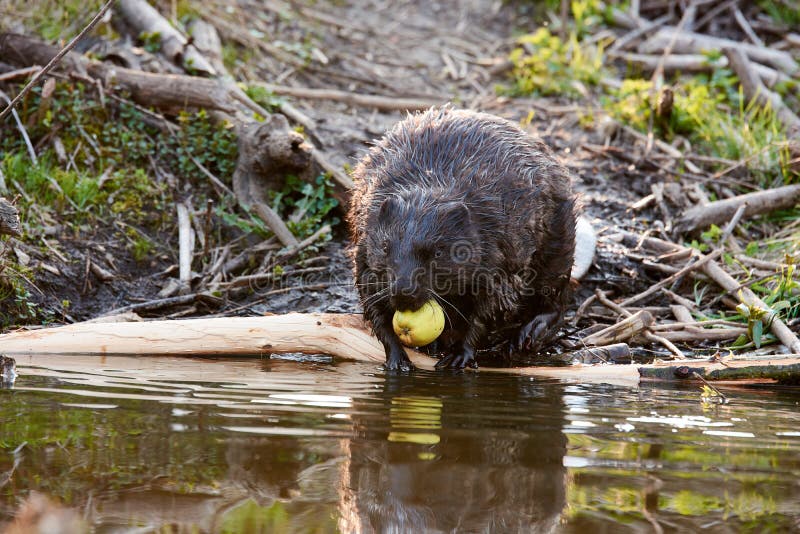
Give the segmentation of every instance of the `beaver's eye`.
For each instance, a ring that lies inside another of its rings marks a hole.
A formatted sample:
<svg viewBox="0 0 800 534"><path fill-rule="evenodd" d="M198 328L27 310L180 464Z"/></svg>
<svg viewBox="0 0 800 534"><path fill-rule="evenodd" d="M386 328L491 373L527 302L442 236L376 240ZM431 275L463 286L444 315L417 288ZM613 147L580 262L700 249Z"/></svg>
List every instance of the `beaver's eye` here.
<svg viewBox="0 0 800 534"><path fill-rule="evenodd" d="M441 249L439 248L435 250L435 258L439 259L443 257L444 253L445 252Z"/></svg>

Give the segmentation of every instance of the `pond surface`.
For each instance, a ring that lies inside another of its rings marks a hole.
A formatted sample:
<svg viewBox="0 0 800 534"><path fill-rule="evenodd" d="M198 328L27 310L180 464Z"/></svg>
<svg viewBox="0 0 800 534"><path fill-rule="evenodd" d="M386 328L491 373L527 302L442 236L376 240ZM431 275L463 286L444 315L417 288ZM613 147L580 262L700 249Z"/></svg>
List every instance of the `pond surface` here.
<svg viewBox="0 0 800 534"><path fill-rule="evenodd" d="M800 528L800 389L727 389L728 405L703 405L698 386L675 390L653 385L634 387L567 383L486 372L446 375L420 371L412 376L387 376L376 365L287 359L89 358L66 356L17 358L20 376L12 389L0 390L0 523L9 521L34 489L66 507L97 532L361 532L687 532L784 532Z"/></svg>

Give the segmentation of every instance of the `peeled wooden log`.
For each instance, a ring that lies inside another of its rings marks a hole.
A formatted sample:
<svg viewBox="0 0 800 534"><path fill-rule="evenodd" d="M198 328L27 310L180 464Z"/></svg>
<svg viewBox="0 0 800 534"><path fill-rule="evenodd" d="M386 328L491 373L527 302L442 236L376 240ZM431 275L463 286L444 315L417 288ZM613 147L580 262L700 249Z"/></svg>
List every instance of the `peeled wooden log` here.
<svg viewBox="0 0 800 534"><path fill-rule="evenodd" d="M675 224L676 232L689 232L707 227L712 224L719 224L729 220L734 215L741 205L746 204L744 213L745 217L767 213L777 210L791 208L800 201L800 184L795 184L772 189L755 192L691 208L686 211Z"/></svg>
<svg viewBox="0 0 800 534"><path fill-rule="evenodd" d="M81 323L65 326L0 335L0 346L5 354L16 357L20 366L51 366L54 358L63 361L74 355L86 366L117 365L112 359L92 360L87 358L102 356L195 356L208 355L247 356L286 352L323 353L343 359L379 364L385 360L384 350L380 342L369 334L360 315L350 314L294 314L249 318L226 318L120 323ZM555 378L571 381L606 383L632 386L639 382L640 375L646 379L683 380L686 373L676 375L674 363L647 365L575 365L563 367L482 368L478 371ZM779 355L769 364L784 366L779 376L768 377L763 361L728 361L724 364L701 361L682 361L680 368L701 369L703 376L710 380L715 379L711 371L724 368L736 368L740 370L735 380L764 382L790 379L791 373L800 378L800 367L800 355ZM433 369L434 359L410 350L409 357L418 368ZM668 367L668 372L659 374L652 370ZM192 366L188 360L183 370Z"/></svg>

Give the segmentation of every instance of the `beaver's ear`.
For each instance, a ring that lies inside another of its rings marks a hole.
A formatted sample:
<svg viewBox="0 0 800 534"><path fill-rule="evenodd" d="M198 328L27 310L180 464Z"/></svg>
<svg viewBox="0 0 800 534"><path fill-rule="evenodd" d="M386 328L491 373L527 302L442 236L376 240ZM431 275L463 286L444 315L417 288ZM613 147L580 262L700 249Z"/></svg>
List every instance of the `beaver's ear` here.
<svg viewBox="0 0 800 534"><path fill-rule="evenodd" d="M387 221L398 216L402 208L403 200L395 196L388 196L382 203L378 215L378 221Z"/></svg>

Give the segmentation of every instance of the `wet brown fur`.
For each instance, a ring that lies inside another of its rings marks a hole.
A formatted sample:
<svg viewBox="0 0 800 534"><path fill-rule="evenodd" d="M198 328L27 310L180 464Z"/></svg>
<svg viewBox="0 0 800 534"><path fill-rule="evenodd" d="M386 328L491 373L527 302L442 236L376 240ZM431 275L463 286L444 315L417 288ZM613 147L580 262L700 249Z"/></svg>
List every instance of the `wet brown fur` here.
<svg viewBox="0 0 800 534"><path fill-rule="evenodd" d="M508 339L512 348L537 347L560 318L566 297L575 244L576 201L567 169L556 160L549 148L510 122L491 115L444 107L413 115L395 125L360 161L353 171L355 186L348 216L356 281L366 317L386 349L388 369L412 369L391 327L392 303L418 303L435 296L449 317L442 339L447 341L442 366L461 367L474 364L474 351ZM455 268L453 275L466 291L437 292L425 282L410 282L401 273L412 268L427 273ZM480 269L493 273L491 287L474 282ZM410 295L404 300L396 294L399 281L403 279ZM446 244L452 245L447 255L440 252ZM455 244L466 249L461 257Z"/></svg>

